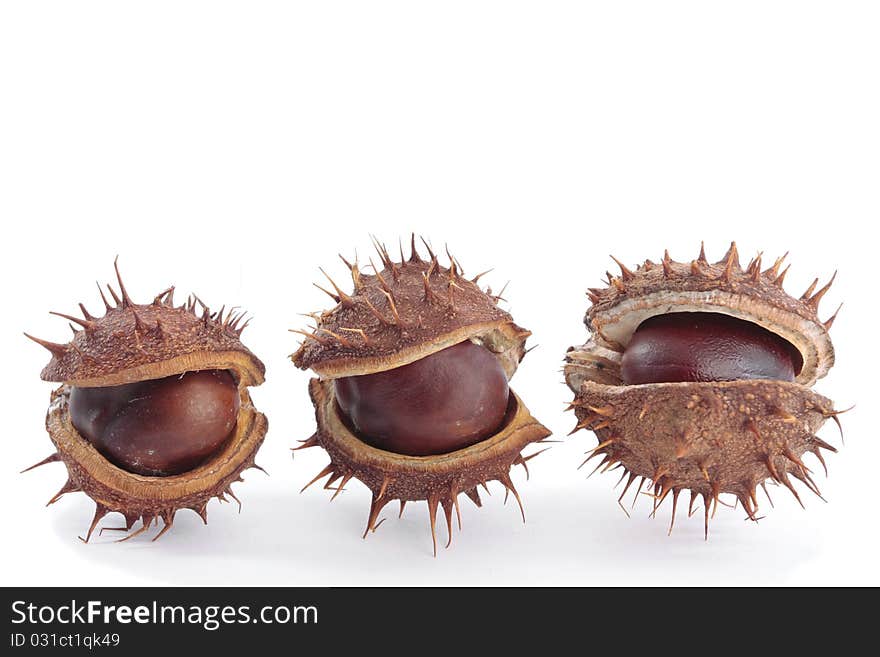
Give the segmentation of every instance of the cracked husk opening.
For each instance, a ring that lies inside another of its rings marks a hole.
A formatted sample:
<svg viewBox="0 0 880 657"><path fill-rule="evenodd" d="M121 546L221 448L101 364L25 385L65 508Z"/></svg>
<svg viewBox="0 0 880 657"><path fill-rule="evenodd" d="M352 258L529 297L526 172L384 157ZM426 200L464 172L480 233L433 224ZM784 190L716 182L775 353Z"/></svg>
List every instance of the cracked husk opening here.
<svg viewBox="0 0 880 657"><path fill-rule="evenodd" d="M526 462L540 452L527 456L522 456L522 450L531 443L543 442L551 433L533 417L511 389L508 412L502 429L492 436L474 445L446 454L421 457L396 454L367 445L351 432L340 415L334 394L332 381L312 379L308 386L316 412L318 430L302 447L322 446L332 461L309 485L329 475L325 489L338 480L337 495L351 478L357 478L371 490L373 497L365 535L379 526L378 514L388 502L398 499L402 506L409 501L427 500L436 550L435 518L438 506L443 506L451 542L451 515L454 508L458 513L458 496L464 492L478 507L481 503L477 487L496 479L520 501L510 477L512 465L522 465L527 469Z"/></svg>
<svg viewBox="0 0 880 657"><path fill-rule="evenodd" d="M268 425L265 416L254 408L247 390L240 386L240 410L234 433L217 454L208 461L194 469L178 475L163 477L151 477L128 472L112 464L75 430L69 415L69 386L65 385L53 391L45 425L58 453L44 462L62 460L68 470L68 481L52 502L65 492L82 491L97 503L96 514L85 540L89 538L102 517L108 513L117 512L125 516L126 526L118 529L129 530L139 518L144 526L129 537L147 530L154 520L163 519L164 525L159 536L171 527L175 513L184 507L193 510L207 522L206 505L215 496L224 501L226 494L237 500L231 489L231 485L242 480L241 475L244 470L255 466L255 455L263 441Z"/></svg>
<svg viewBox="0 0 880 657"><path fill-rule="evenodd" d="M468 340L485 347L495 355L507 375L508 380L512 378L525 352L525 342L530 333L510 322L498 321L482 324L466 326L446 334L438 336L430 341L408 347L388 356L364 357L333 361L311 367L317 374L325 379L371 374L404 366Z"/></svg>

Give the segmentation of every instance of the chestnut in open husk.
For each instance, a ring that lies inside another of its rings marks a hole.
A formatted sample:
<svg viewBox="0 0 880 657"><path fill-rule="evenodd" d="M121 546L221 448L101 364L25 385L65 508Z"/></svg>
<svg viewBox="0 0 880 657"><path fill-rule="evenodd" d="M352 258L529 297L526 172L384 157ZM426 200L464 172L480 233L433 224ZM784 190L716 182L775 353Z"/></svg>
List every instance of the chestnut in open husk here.
<svg viewBox="0 0 880 657"><path fill-rule="evenodd" d="M60 460L68 469L68 480L50 504L68 492L82 491L96 502L96 511L84 540L88 541L103 516L116 511L125 517L125 527L109 528L130 531L139 519L143 525L125 539L141 534L161 518L163 527L154 540L171 528L177 510L191 508L207 522L207 503L212 497L237 499L231 489L246 468L257 467L253 459L267 431L267 419L253 407L246 388L263 383L264 365L240 342L244 313L213 312L193 295L180 307L173 304L174 287L159 294L149 305L133 303L116 269L119 293L108 285L111 304L98 286L106 309L103 317L92 316L81 303L82 318L53 312L70 321L75 337L64 345L27 336L51 352L52 358L40 378L63 384L53 392L45 426L57 451L33 467Z"/></svg>
<svg viewBox="0 0 880 657"><path fill-rule="evenodd" d="M619 262L620 276L609 275L607 288L588 290L591 306L584 319L591 336L586 344L568 349L564 377L575 395L570 407L579 419L574 431L585 429L595 432L598 443L586 459L603 456L596 470L622 469L621 481L627 479L619 504L638 478L634 501L648 480L654 502L653 515L668 496L672 496L672 524L680 492L690 490L689 516L697 498L702 498L706 531L722 494L732 494L751 520L758 520L757 486L767 492L766 481L787 487L800 502L793 478L821 497L803 457L809 451L825 466L821 450L837 450L815 434L828 417L839 423L832 401L810 389L834 364L834 352L828 332L838 313L821 322L817 307L835 278L817 290L818 279L798 298L787 295L782 286L788 268L781 269L785 255L763 270L761 254L742 269L735 243L719 262L709 263L702 248L695 261L675 263L666 252L660 264L646 260L634 272Z"/></svg>
<svg viewBox="0 0 880 657"><path fill-rule="evenodd" d="M401 514L407 502L426 500L436 556L436 514L442 506L451 543L453 510L458 514L458 496L463 493L480 507L478 487L496 479L521 502L509 474L513 465L524 465L533 456L520 453L529 444L544 441L551 433L535 420L507 383L526 351L524 345L530 333L515 324L509 314L498 307L499 296L478 287L479 276L467 280L455 258L449 255L449 266L444 268L426 242L428 260L421 257L412 238L410 258L392 259L383 245L375 244L382 266L369 274L343 258L353 280L354 292L346 294L331 280L334 309L313 315L316 325L311 331L297 331L307 338L291 359L300 369L312 369L317 375L308 386L316 410L317 430L300 448L320 446L328 452L331 462L308 485L328 476L325 489L337 484L334 499L354 477L371 489L372 501L364 536L378 527L380 511L392 500L399 499Z"/></svg>

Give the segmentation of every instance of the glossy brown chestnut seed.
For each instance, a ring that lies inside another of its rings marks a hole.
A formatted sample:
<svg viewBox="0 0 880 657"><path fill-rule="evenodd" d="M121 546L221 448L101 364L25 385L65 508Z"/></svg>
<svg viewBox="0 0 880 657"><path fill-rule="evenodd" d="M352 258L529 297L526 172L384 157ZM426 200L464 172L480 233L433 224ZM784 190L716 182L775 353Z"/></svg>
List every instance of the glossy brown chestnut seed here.
<svg viewBox="0 0 880 657"><path fill-rule="evenodd" d="M338 405L354 431L364 442L386 451L415 456L424 456L446 453L467 447L494 434L502 424L508 405L509 393L507 377L497 358L485 348L469 341L465 341L404 366L372 374L341 378L334 381Z"/></svg>
<svg viewBox="0 0 880 657"><path fill-rule="evenodd" d="M234 430L239 410L240 400L236 383L232 375L227 370L205 370L135 383L108 387L72 388L70 398L70 415L73 426L108 460L128 472L152 476L165 476L179 474L195 468L216 453Z"/></svg>
<svg viewBox="0 0 880 657"><path fill-rule="evenodd" d="M688 313L659 314L642 322L634 334L622 357L621 372L624 385L670 382L725 381L748 379L769 379L793 382L802 365L802 357L788 341L756 324L720 313Z"/></svg>

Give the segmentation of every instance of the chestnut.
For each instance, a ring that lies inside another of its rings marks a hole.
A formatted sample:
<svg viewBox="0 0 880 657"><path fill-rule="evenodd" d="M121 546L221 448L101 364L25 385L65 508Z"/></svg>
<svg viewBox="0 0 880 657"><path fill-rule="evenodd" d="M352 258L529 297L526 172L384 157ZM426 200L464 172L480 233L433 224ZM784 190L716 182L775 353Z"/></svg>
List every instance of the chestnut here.
<svg viewBox="0 0 880 657"><path fill-rule="evenodd" d="M503 421L508 406L509 394L507 377L498 359L484 347L469 341L465 341L403 366L371 374L339 378L334 381L336 396L340 409L361 439L374 447L401 454L424 456L446 453L472 445L495 433Z"/></svg>
<svg viewBox="0 0 880 657"><path fill-rule="evenodd" d="M734 381L744 379L767 379L793 382L802 365L802 358L793 345L774 333L754 323L720 313L706 312L684 312L656 315L642 322L633 335L622 356L620 369L623 384L628 385L652 383L696 381Z"/></svg>
<svg viewBox="0 0 880 657"><path fill-rule="evenodd" d="M179 474L195 468L216 453L227 440L235 427L240 404L237 385L231 373L225 370L206 370L116 386L100 387L72 387L70 397L70 413L73 426L105 457L120 468L133 473L152 476L163 476Z"/></svg>

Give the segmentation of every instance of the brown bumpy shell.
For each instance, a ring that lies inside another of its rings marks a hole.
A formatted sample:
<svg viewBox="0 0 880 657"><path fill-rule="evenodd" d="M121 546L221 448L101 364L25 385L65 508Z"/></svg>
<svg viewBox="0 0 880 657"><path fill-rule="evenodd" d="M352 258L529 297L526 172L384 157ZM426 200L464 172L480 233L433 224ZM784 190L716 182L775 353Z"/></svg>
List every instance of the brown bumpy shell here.
<svg viewBox="0 0 880 657"><path fill-rule="evenodd" d="M497 434L473 446L447 454L424 457L405 456L371 447L353 435L339 416L331 379L366 374L400 367L468 339L493 351L510 379L525 353L525 339L531 334L515 324L509 314L497 307L500 297L476 285L481 275L467 280L458 262L450 255L448 268L441 266L428 245L429 260L422 260L412 239L410 258L393 261L383 245L375 244L383 269L374 266L372 275L343 259L350 271L355 290L347 295L331 280L334 292L325 291L338 303L332 310L311 316L317 324L311 332L297 331L308 338L291 358L300 369L313 369L321 377L310 381L310 394L316 410L317 432L298 449L321 445L328 453L332 462L306 486L328 476L325 489L338 482L334 498L352 478L358 478L374 493L364 537L379 526L378 514L386 504L397 498L403 508L408 501L427 500L435 555L436 551L436 512L441 505L444 510L451 543L451 513L458 510L458 496L463 492L480 507L478 487L496 479L520 502L509 473L513 465L523 465L540 452L525 457L520 453L530 443L543 442L551 433L536 421L513 390L505 424Z"/></svg>
<svg viewBox="0 0 880 657"><path fill-rule="evenodd" d="M61 460L68 469L68 481L49 503L55 503L65 492L82 491L96 502L96 513L84 540L88 540L104 515L116 511L125 517L125 526L111 529L131 530L138 519L142 522L141 528L125 537L130 538L146 531L157 520L165 524L154 540L171 528L176 511L185 507L194 510L207 523L207 503L214 496L224 502L227 495L237 501L230 484L241 481L242 471L257 466L253 461L267 430L267 419L253 407L246 387L263 383L265 367L239 340L247 322L241 323L243 313L212 312L194 296L181 306L173 306L173 287L159 294L150 305L132 303L116 268L120 294L107 285L113 304L109 303L101 290L106 312L103 317L94 317L80 304L83 318L54 313L79 325L70 344L53 343L27 336L53 353L40 378L64 384L53 392L45 426L57 451L33 467ZM206 369L225 369L233 372L239 387L240 409L235 432L222 451L194 470L168 477L149 477L128 472L108 462L72 425L68 409L70 388L113 386Z"/></svg>
<svg viewBox="0 0 880 657"><path fill-rule="evenodd" d="M817 316L818 305L834 278L817 291L817 279L799 299L787 295L782 286L787 269L780 270L785 255L763 270L760 254L744 269L740 265L735 243L717 263L709 263L702 248L696 261L677 263L666 253L658 265L648 260L633 271L619 263L621 276L608 275L608 287L587 292L593 304L584 321L592 335L586 344L568 349L564 377L576 396L571 406L579 420L575 430L590 429L599 441L584 463L602 454L601 471L622 468L626 482L619 504L636 479L640 479L635 496L648 480L653 490L654 512L671 493L673 521L680 491L690 490L689 515L697 497L703 500L706 528L722 493L734 495L752 521L758 518L757 486L766 491L766 480L785 486L800 500L791 478L799 479L813 493L821 495L802 457L809 451L825 466L820 449L837 451L815 434L829 416L838 422L832 402L808 388L828 372L835 358L828 332L837 314L823 322ZM620 375L620 357L638 325L650 316L673 312L713 312L731 315L760 325L790 341L803 356L803 366L794 383L764 380L623 385Z"/></svg>

